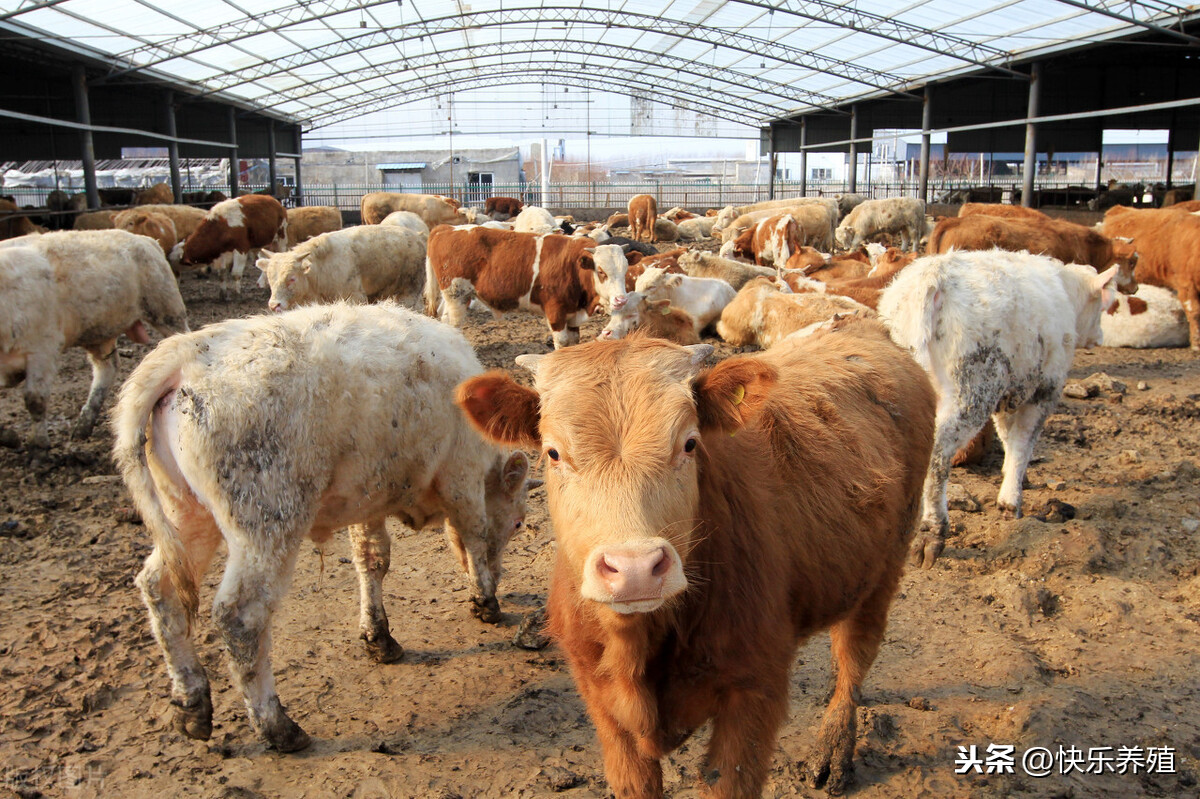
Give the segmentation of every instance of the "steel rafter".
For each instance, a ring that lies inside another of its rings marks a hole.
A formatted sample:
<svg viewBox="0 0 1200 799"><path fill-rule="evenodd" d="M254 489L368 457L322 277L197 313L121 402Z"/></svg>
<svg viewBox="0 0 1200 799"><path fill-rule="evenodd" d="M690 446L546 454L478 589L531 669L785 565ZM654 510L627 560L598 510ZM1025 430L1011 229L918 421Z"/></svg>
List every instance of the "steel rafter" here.
<svg viewBox="0 0 1200 799"><path fill-rule="evenodd" d="M961 60L982 67L997 69L1024 78L1028 76L1002 65L1013 57L1010 52L957 36L903 22L897 19L858 10L853 2L843 5L826 0L733 0L740 4L774 10L820 23L824 23L897 42Z"/></svg>
<svg viewBox="0 0 1200 799"><path fill-rule="evenodd" d="M269 91L248 101L263 105L281 96L293 101L300 101L317 94L380 77L388 78L403 72L442 67L462 61L499 58L514 54L562 53L561 43L529 39L443 49L438 52L395 58L327 80L309 80L300 87L301 93L290 91ZM652 67L675 73L685 73L727 84L752 93L767 94L799 104L817 107L838 102L837 98L805 91L779 82L727 69L715 68L701 61L666 55L654 51L599 43L577 44L570 52L572 58L600 58L623 63L625 68L650 80L657 80L657 73L633 67L629 60L630 53L654 57L660 61ZM744 94L714 87L710 92L724 96L728 102L745 102Z"/></svg>
<svg viewBox="0 0 1200 799"><path fill-rule="evenodd" d="M1076 8L1103 15L1122 22L1147 29L1154 32L1178 38L1193 44L1200 44L1200 38L1156 24L1147 20L1139 19L1132 14L1123 14L1107 8L1103 3L1095 2L1084 2L1080 0L1057 0L1057 2ZM1152 15L1169 14L1173 12L1164 10ZM1187 11L1184 9L1177 9L1174 13L1178 14ZM1128 3L1132 7L1135 3ZM1135 5L1143 6L1139 2Z"/></svg>
<svg viewBox="0 0 1200 799"><path fill-rule="evenodd" d="M62 3L67 2L67 0L30 0L32 1L20 3L17 8L6 12L0 13L0 22L19 15L45 8L53 7Z"/></svg>
<svg viewBox="0 0 1200 799"><path fill-rule="evenodd" d="M442 16L409 23L402 27L385 28L240 69L232 69L209 78L206 83L218 91L354 52L364 52L381 46L402 44L422 38L461 32L467 29L547 22L638 30L701 42L819 72L881 90L894 91L909 80L901 76L867 68L737 31L631 12L587 7L549 6L507 8ZM232 40L216 41L206 38L205 43L188 50L173 51L168 57L138 63L137 67L150 67L172 58L187 57ZM275 30L254 25L248 19L240 38ZM119 59L133 61L138 50L118 54ZM374 0L355 7L369 8L382 0ZM288 23L294 25L317 18L310 16Z"/></svg>
<svg viewBox="0 0 1200 799"><path fill-rule="evenodd" d="M501 85L542 83L545 78L553 77L571 81L571 86L654 100L663 104L752 127L760 127L764 120L738 108L712 104L704 94L685 84L672 85L669 81L644 82L633 77L626 70L585 65L576 66L534 62L527 65L508 64L486 71L466 69L439 75L437 81L421 81L419 86L409 88L401 98L392 85L370 92L361 99L349 104L340 100L313 107L318 113L309 118L315 127L324 127L337 121L447 93ZM321 114L323 108L331 109Z"/></svg>

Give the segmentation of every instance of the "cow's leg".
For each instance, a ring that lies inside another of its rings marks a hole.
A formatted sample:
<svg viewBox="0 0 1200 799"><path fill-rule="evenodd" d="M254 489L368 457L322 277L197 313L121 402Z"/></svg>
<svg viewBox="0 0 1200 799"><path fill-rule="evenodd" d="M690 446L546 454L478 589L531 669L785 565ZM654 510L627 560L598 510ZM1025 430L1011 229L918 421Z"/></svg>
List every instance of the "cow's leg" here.
<svg viewBox="0 0 1200 799"><path fill-rule="evenodd" d="M582 677L577 685L597 732L603 751L605 776L612 794L618 799L661 799L664 795L660 758L662 753L656 743L634 735L628 728L628 723L642 721L636 718L627 719L627 725L622 725L615 716L615 712L646 705L646 697L638 695L636 687L609 680L602 686Z"/></svg>
<svg viewBox="0 0 1200 799"><path fill-rule="evenodd" d="M244 272L246 264L249 259L250 252L243 253L235 250L232 254L232 266L230 271L233 287L233 293L237 296L241 297L241 282Z"/></svg>
<svg viewBox="0 0 1200 799"><path fill-rule="evenodd" d="M441 321L459 328L463 327L468 315L469 301L465 302L456 294L443 289L441 293L443 303Z"/></svg>
<svg viewBox="0 0 1200 799"><path fill-rule="evenodd" d="M71 438L76 439L86 439L90 437L109 389L116 377L119 364L119 358L116 347L117 339L112 339L87 350L87 356L92 368L93 378L88 397L80 413L71 430Z"/></svg>
<svg viewBox="0 0 1200 799"><path fill-rule="evenodd" d="M1177 295L1184 310L1189 326L1190 349L1195 352L1200 352L1200 292L1194 284L1177 290Z"/></svg>
<svg viewBox="0 0 1200 799"><path fill-rule="evenodd" d="M219 293L221 301L228 302L231 298L229 282L232 260L232 253L223 253L212 262L212 268L217 271L220 280L219 287Z"/></svg>
<svg viewBox="0 0 1200 799"><path fill-rule="evenodd" d="M205 740L211 736L213 711L208 679L191 640L189 619L171 583L163 580L164 570L160 551L156 548L146 560L143 568L135 579L148 611L153 633L162 650L172 685L173 727L187 737ZM194 576L198 579L205 573L220 541L220 533L208 512L197 505L170 515L189 558Z"/></svg>
<svg viewBox="0 0 1200 799"><path fill-rule="evenodd" d="M391 541L383 520L366 525L351 525L349 529L355 565L359 575L360 591L360 634L372 659L380 663L391 663L400 660L404 654L403 649L390 634L388 620L383 603L382 582L390 567L390 549Z"/></svg>
<svg viewBox="0 0 1200 799"><path fill-rule="evenodd" d="M447 540L472 583L471 606L472 615L487 623L498 623L502 618L496 594L500 573L492 570L489 558L488 528L486 511L479 486L449 479L439 490L444 507L448 508L445 530Z"/></svg>
<svg viewBox="0 0 1200 799"><path fill-rule="evenodd" d="M841 795L851 778L856 738L856 709L859 702L861 685L878 652L886 628L888 611L898 583L900 569L898 564L890 569L880 584L849 617L835 624L830 630L832 656L836 671L835 690L824 716L808 770L808 777L815 788L824 785L829 795Z"/></svg>
<svg viewBox="0 0 1200 799"><path fill-rule="evenodd" d="M774 751L776 735L787 715L787 664L779 664L766 675L756 675L755 686L728 690L718 703L702 777L709 787L706 795L716 799L734 799L738 797L758 797L761 793Z"/></svg>
<svg viewBox="0 0 1200 799"><path fill-rule="evenodd" d="M49 449L50 441L48 433L47 412L52 386L57 369L56 352L29 353L26 358L23 392L24 404L32 419L32 426L27 441L27 446L32 449Z"/></svg>
<svg viewBox="0 0 1200 799"><path fill-rule="evenodd" d="M1055 403L1050 402L1024 404L1012 412L1000 412L994 415L996 430L1006 452L1002 471L1003 477L997 500L998 508L1006 518L1021 518L1023 482L1035 443ZM1060 392L1056 391L1052 394L1056 399Z"/></svg>
<svg viewBox="0 0 1200 799"><path fill-rule="evenodd" d="M270 625L272 616L289 583L298 550L299 536L271 537L270 541L257 542L239 529L225 535L229 549L225 573L213 604L213 621L228 649L231 673L244 698L252 727L269 745L282 752L297 751L310 745L309 736L287 716L276 692L270 657L271 636Z"/></svg>
<svg viewBox="0 0 1200 799"><path fill-rule="evenodd" d="M982 395L965 397L953 390L944 393L942 386L938 386L939 396L934 441L928 473L924 484L922 522L911 547L911 558L914 565L928 569L942 552L949 529L949 519L947 503L947 489L952 461L956 452L969 442L984 425L995 402L989 404Z"/></svg>

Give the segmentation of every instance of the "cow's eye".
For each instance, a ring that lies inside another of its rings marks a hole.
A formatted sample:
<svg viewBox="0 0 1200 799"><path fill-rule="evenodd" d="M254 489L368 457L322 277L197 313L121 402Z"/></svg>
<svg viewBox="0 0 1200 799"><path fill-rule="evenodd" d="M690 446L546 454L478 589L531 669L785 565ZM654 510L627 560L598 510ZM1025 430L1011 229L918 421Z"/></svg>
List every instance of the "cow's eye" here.
<svg viewBox="0 0 1200 799"><path fill-rule="evenodd" d="M696 448L698 442L695 437L689 437L685 444L684 451L687 453L692 453Z"/></svg>
<svg viewBox="0 0 1200 799"><path fill-rule="evenodd" d="M553 448L549 448L546 453L550 460L557 463L560 459L560 456L557 450Z"/></svg>

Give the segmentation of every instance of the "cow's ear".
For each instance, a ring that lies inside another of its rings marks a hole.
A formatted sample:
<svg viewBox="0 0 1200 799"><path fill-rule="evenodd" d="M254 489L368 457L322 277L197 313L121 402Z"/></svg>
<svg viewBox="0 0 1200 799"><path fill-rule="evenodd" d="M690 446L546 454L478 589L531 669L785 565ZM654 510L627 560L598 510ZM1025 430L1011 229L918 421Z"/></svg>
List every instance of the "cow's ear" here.
<svg viewBox="0 0 1200 799"><path fill-rule="evenodd" d="M675 288L681 286L683 282L683 275L673 273L669 273L665 282L664 285L669 288Z"/></svg>
<svg viewBox="0 0 1200 799"><path fill-rule="evenodd" d="M526 488L526 477L529 471L530 463L525 453L518 450L512 453L506 461L502 473L502 482L506 492L510 495L516 495L518 491Z"/></svg>
<svg viewBox="0 0 1200 799"><path fill-rule="evenodd" d="M736 358L727 360L699 376L693 385L701 430L716 429L733 434L750 422L760 413L778 377L776 369L755 358Z"/></svg>
<svg viewBox="0 0 1200 799"><path fill-rule="evenodd" d="M660 300L650 302L651 308L658 311L665 316L670 312L671 299L662 299Z"/></svg>
<svg viewBox="0 0 1200 799"><path fill-rule="evenodd" d="M462 382L457 388L455 401L478 431L487 439L495 443L513 446L540 447L541 441L538 429L540 418L538 393L519 385L503 371L495 370Z"/></svg>
<svg viewBox="0 0 1200 799"><path fill-rule="evenodd" d="M638 251L630 251L626 250L626 257L628 262L631 266L641 262L645 258L644 254Z"/></svg>

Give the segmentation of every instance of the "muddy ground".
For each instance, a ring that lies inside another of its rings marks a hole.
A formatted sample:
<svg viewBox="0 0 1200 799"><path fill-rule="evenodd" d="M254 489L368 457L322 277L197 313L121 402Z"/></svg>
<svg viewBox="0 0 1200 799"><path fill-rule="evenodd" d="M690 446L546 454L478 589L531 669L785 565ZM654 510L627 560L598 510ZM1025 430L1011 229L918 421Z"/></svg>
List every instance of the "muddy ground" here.
<svg viewBox="0 0 1200 799"><path fill-rule="evenodd" d="M281 699L315 740L302 754L275 755L254 738L205 614L194 630L213 684L216 727L208 743L184 739L167 727L169 682L132 580L150 549L146 529L126 520L129 503L110 459L111 436L105 428L82 446L67 440L67 425L85 398L90 375L82 351L67 352L52 403L52 453L36 460L22 449L0 448L0 796L240 797L603 797L607 795L598 743L559 650L523 651L509 644L521 616L544 602L554 545L541 488L532 497L527 527L510 544L500 594L504 620L497 626L482 625L467 613L467 585L438 533L394 528L393 570L384 584L393 633L408 652L398 665L375 666L358 641L356 580L346 537L336 537L323 555L307 548L275 626L274 663ZM952 510L954 533L933 571L906 574L882 652L864 686L859 726L856 797L1057 797L1196 796L1200 733L1200 545L1195 528L1200 515L1200 360L1186 350L1097 350L1076 354L1074 378L1104 372L1128 387L1086 400L1065 399L1046 427L1029 474L1026 508L1036 513L1054 498L1075 507L1075 519L1002 521L995 506L1001 456L997 444L981 466L956 470L953 479L982 505L977 511ZM798 778L829 689L828 638L822 634L801 649L792 676L792 713L778 743L765 797L816 796ZM1172 747L1175 773L1026 775L1020 757L1030 747L1072 747ZM487 366L511 368L516 354L548 349L545 323L525 315L498 322L477 314L465 332ZM265 309L266 292L249 286L241 302L220 303L215 282L185 275L182 285L193 327ZM958 746L1014 745L1016 774L954 774ZM706 730L670 757L665 769L670 796L693 797ZM0 393L0 429L29 430L18 390ZM148 348L122 342L123 377ZM221 563L209 573L201 604L210 602Z"/></svg>

